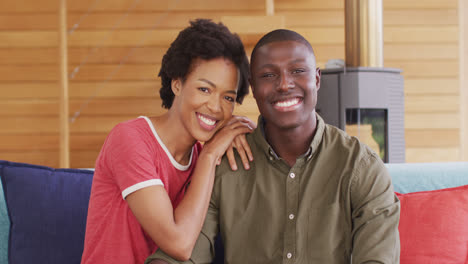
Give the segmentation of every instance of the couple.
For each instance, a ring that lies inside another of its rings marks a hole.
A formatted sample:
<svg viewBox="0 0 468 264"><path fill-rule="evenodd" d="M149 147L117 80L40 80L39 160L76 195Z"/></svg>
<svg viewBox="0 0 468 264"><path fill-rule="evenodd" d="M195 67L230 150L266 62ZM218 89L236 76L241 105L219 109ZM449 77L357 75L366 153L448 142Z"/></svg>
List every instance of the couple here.
<svg viewBox="0 0 468 264"><path fill-rule="evenodd" d="M394 194L390 177L379 157L356 139L327 124L314 112L321 79L312 48L307 40L293 31L277 30L270 32L259 41L252 52L249 78L248 62L241 41L224 26L207 20L196 20L177 37L163 58L160 74L162 80L161 97L168 112L160 117L143 117L118 124L108 136L97 160L91 195L82 263L141 263L152 253L157 250L147 261L153 263L177 262L189 259L190 263L211 263L215 236L220 233L225 246L225 263L352 263L374 263L399 263L399 203ZM239 117L231 117L235 102L240 102L247 93L249 80L261 115L256 130L252 121Z"/></svg>

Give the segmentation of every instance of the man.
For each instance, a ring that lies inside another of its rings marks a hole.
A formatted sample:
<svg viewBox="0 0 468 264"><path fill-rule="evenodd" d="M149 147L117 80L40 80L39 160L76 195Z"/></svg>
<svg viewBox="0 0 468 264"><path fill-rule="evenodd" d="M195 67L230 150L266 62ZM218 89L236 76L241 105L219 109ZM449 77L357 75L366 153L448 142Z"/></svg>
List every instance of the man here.
<svg viewBox="0 0 468 264"><path fill-rule="evenodd" d="M377 155L355 138L349 136L340 130L327 124L316 114L317 92L320 87L320 71L316 66L315 57L311 44L300 35L290 30L275 30L264 36L256 45L251 55L251 85L260 113L258 128L247 138L255 159L249 170L231 171L225 158L216 171L216 178L210 206L203 229L188 263L211 263L214 252L214 238L219 231L224 244L226 263L399 263L399 238L398 229L400 205L394 193L390 177L383 163ZM160 259L176 263L161 252L157 252L146 261L159 264Z"/></svg>

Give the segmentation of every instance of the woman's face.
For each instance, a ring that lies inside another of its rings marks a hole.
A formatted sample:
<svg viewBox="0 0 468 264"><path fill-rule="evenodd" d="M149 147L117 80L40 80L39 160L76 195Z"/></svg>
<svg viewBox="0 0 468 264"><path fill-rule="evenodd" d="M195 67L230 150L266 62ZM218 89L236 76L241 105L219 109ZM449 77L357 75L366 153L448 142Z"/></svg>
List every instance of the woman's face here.
<svg viewBox="0 0 468 264"><path fill-rule="evenodd" d="M214 134L232 115L236 99L238 83L238 72L234 63L224 58L218 58L209 60L195 59L192 63L191 69L185 81L178 79L172 81L172 89L175 95L172 108L177 112L185 129L195 140L202 141L208 141Z"/></svg>

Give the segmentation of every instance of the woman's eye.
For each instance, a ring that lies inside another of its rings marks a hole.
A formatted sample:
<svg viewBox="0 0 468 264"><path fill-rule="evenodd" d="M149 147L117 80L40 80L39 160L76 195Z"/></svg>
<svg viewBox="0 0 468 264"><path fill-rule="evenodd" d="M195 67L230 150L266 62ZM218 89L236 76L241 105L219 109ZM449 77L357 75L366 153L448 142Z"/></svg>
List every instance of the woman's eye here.
<svg viewBox="0 0 468 264"><path fill-rule="evenodd" d="M234 102L235 100L233 97L229 96L225 96L225 99L231 102Z"/></svg>
<svg viewBox="0 0 468 264"><path fill-rule="evenodd" d="M197 89L199 89L199 90L205 93L209 92L209 89L205 87L201 87Z"/></svg>

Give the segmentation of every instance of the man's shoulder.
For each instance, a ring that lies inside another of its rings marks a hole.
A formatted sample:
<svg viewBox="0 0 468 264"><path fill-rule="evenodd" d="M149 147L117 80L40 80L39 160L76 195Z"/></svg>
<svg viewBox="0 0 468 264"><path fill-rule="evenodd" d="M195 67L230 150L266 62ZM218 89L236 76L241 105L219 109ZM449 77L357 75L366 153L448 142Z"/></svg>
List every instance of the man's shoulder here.
<svg viewBox="0 0 468 264"><path fill-rule="evenodd" d="M229 175L237 175L244 174L247 172L244 168L242 164L242 161L238 152L235 148L234 150L234 154L238 168L236 171L233 171L230 166L226 154L223 157L220 164L216 167L216 171L215 176L218 177L223 177ZM254 161L250 162L259 162L257 161L259 160L255 158L262 152L261 147L255 138L254 133L248 133L250 134L246 134L246 139L251 149L252 153L254 157Z"/></svg>
<svg viewBox="0 0 468 264"><path fill-rule="evenodd" d="M344 131L332 125L326 124L324 136L323 140L326 148L331 149L342 154L361 162L369 162L377 160L381 161L380 157L367 145L361 141L356 137L348 134Z"/></svg>

